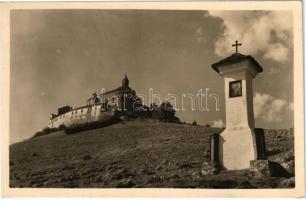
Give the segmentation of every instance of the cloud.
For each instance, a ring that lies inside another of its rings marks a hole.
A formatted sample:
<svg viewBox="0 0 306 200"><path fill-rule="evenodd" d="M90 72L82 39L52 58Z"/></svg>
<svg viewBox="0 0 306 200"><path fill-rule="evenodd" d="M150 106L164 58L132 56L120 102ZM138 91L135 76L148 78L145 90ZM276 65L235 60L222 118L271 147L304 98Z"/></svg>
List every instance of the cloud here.
<svg viewBox="0 0 306 200"><path fill-rule="evenodd" d="M268 58L273 60L277 60L281 62L287 60L289 52L289 49L285 47L284 46L284 45L280 43L276 43L268 46L266 54L264 54L264 58Z"/></svg>
<svg viewBox="0 0 306 200"><path fill-rule="evenodd" d="M204 31L203 26L202 28L201 26L197 28L195 32L193 42L201 43L205 43L206 41L205 34L204 36Z"/></svg>
<svg viewBox="0 0 306 200"><path fill-rule="evenodd" d="M269 59L280 62L288 60L288 55L292 40L292 16L291 12L283 11L209 11L210 16L219 18L223 20L224 32L221 37L219 37L215 43L215 53L222 57L230 55L234 52L232 45L235 40L242 42L242 47L238 48L245 54L255 54L262 53L265 59Z"/></svg>
<svg viewBox="0 0 306 200"><path fill-rule="evenodd" d="M262 93L264 94L258 93L256 92L253 100L254 102L254 114L255 118L260 118L268 122L279 122L283 120L284 115L286 115L286 113L294 111L293 110L293 102L288 102L287 100L283 99L276 98L268 94Z"/></svg>
<svg viewBox="0 0 306 200"><path fill-rule="evenodd" d="M216 120L214 121L213 122L212 128L213 127L220 128L224 128L225 126L224 122L221 120Z"/></svg>

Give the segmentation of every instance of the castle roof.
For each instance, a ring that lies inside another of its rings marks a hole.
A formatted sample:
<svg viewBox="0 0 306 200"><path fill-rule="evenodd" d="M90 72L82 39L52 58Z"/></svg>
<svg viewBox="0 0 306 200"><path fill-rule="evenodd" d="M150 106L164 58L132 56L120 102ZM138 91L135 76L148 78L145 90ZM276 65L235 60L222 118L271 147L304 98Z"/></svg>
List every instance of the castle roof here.
<svg viewBox="0 0 306 200"><path fill-rule="evenodd" d="M84 108L91 107L89 105L86 105L78 107L72 109L71 111L72 111Z"/></svg>
<svg viewBox="0 0 306 200"><path fill-rule="evenodd" d="M262 72L263 70L263 69L260 65L253 57L249 55L245 55L238 53L237 53L232 54L232 55L213 64L212 63L212 68L217 72L219 73L219 71L218 67L232 64L246 60L248 60L253 63L255 67L258 72Z"/></svg>

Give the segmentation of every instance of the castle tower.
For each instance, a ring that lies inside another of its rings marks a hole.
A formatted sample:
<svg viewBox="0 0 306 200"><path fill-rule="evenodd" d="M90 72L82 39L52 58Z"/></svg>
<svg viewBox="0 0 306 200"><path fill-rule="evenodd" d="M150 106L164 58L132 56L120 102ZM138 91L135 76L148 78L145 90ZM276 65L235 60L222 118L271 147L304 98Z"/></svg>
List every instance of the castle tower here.
<svg viewBox="0 0 306 200"><path fill-rule="evenodd" d="M218 147L220 164L226 169L232 170L249 168L251 160L255 160L259 159L259 141L255 138L257 138L255 130L253 106L253 102L252 79L254 79L258 73L264 70L252 56L248 55L247 56L239 53L237 48L239 44L236 42L236 53L212 65L212 68L220 75L224 78L225 90L226 121L226 129L220 134Z"/></svg>
<svg viewBox="0 0 306 200"><path fill-rule="evenodd" d="M122 80L122 88L128 88L129 86L129 81L127 76L125 73L125 76Z"/></svg>

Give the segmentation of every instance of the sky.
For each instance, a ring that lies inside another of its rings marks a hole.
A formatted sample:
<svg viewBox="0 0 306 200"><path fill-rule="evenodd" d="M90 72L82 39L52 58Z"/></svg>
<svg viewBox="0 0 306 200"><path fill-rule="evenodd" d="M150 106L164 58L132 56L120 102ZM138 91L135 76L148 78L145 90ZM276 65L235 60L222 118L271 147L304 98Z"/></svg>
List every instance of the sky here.
<svg viewBox="0 0 306 200"><path fill-rule="evenodd" d="M187 97L184 111L177 111L176 115L183 121L190 123L195 120L199 124L203 125L208 124L219 127L225 126L224 87L223 79L211 68L211 64L231 55L236 51L231 45L237 40L242 43L239 52L246 55L251 55L263 66L263 71L253 81L254 107L255 123L257 128L293 128L293 46L292 13L284 11L206 11L116 10L13 10L11 14L10 107L10 144L30 137L37 131L47 126L51 113L56 113L58 107L69 105L75 107L84 105L86 100L96 91L103 89L111 90L120 86L125 72L130 80L130 87L135 90L137 94L148 96L150 88L162 97L166 97L168 93L175 94L181 99L181 94L195 94L201 89L217 96L220 104L219 111L215 109L213 99L208 100L209 111L192 111Z"/></svg>

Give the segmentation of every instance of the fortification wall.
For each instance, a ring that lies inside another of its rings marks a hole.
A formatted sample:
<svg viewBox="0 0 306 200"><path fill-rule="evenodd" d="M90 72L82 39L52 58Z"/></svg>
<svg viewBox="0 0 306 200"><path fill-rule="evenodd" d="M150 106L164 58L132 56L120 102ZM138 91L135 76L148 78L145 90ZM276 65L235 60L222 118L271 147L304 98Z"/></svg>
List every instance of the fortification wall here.
<svg viewBox="0 0 306 200"><path fill-rule="evenodd" d="M98 121L102 121L108 117L113 116L113 113L110 111L101 111L101 105L97 105L97 106L78 108L80 109L75 109L62 115L56 117L49 121L48 127L51 128L59 128L59 126L63 125L67 127L76 124L88 123Z"/></svg>

